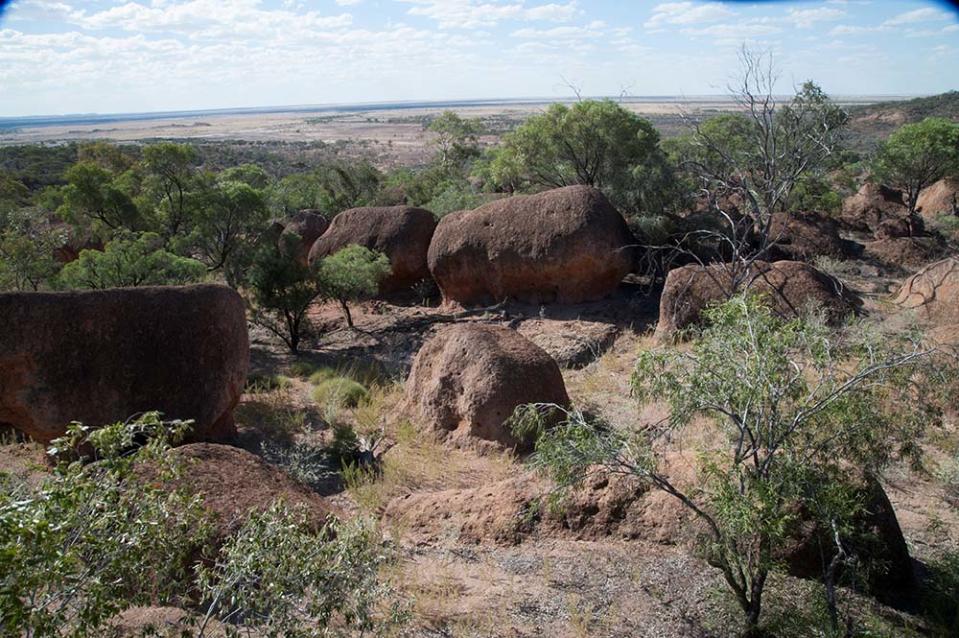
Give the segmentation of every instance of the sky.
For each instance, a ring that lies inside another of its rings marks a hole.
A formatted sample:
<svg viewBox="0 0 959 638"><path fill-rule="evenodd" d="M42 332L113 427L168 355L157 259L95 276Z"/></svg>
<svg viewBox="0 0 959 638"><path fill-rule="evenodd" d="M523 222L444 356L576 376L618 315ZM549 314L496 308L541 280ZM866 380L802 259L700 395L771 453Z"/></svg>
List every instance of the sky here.
<svg viewBox="0 0 959 638"><path fill-rule="evenodd" d="M736 52L743 44L771 53L780 72L782 92L809 78L834 95L920 95L959 89L959 13L947 3L918 0L841 0L762 2L603 0L16 0L0 5L0 116L128 112L341 103L569 96L573 86L583 95L706 95L722 93L737 69Z"/></svg>

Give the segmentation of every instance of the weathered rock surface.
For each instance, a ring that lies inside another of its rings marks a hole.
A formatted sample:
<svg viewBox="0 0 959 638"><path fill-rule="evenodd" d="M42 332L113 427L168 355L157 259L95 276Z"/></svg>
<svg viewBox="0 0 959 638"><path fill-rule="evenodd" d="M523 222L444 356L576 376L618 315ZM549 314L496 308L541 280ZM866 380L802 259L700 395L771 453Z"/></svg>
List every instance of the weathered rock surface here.
<svg viewBox="0 0 959 638"><path fill-rule="evenodd" d="M901 308L915 313L919 319L939 324L959 324L959 259L951 257L928 266L904 282L894 300L895 304Z"/></svg>
<svg viewBox="0 0 959 638"><path fill-rule="evenodd" d="M545 480L527 475L482 487L410 494L392 499L384 513L384 518L397 523L411 541L419 543L519 544L529 539L560 538L594 541L611 538L693 547L706 529L701 520L674 497L631 476L611 474L597 467L580 487L569 493L557 510L546 505L552 487ZM908 598L916 585L906 544L894 512L880 484L868 480L861 486L865 509L854 525L861 537L847 540L847 548L853 548L861 557L885 568L871 575L866 588L879 599L893 604ZM813 579L822 577L823 558L832 558L831 540L814 524L803 517L791 530L780 559L794 576ZM665 454L661 470L679 490L694 495L702 483L693 454Z"/></svg>
<svg viewBox="0 0 959 638"><path fill-rule="evenodd" d="M624 220L599 190L584 186L571 186L529 196L516 196L492 202L474 210L455 212L443 218L438 225L429 249L429 269L441 290L445 301L468 305L498 302L508 298L535 303L573 303L599 299L613 292L632 267L632 237Z"/></svg>
<svg viewBox="0 0 959 638"><path fill-rule="evenodd" d="M615 325L595 321L540 319L530 319L522 322L516 330L547 352L561 368L578 368L586 365L600 356L613 345L619 332Z"/></svg>
<svg viewBox="0 0 959 638"><path fill-rule="evenodd" d="M459 324L444 328L424 344L416 356L406 384L405 392L407 409L415 423L445 435L455 443L468 445L486 442L491 442L507 447L527 448L529 442L520 441L510 432L507 422L518 405L529 403L553 403L564 406L569 402L562 375L555 361L542 349L515 331L505 327L479 324Z"/></svg>
<svg viewBox="0 0 959 638"><path fill-rule="evenodd" d="M917 209L924 218L931 219L941 215L955 214L959 207L959 178L941 180L922 190L917 201Z"/></svg>
<svg viewBox="0 0 959 638"><path fill-rule="evenodd" d="M289 507L302 508L311 523L319 529L334 511L322 497L259 457L245 450L227 445L206 443L195 443L181 446L172 451L173 458L181 463L180 476L173 480L173 486L184 488L200 497L204 508L214 516L215 540L223 541L241 526L250 513L259 513L267 510L275 500L281 499ZM151 470L148 466L139 471L148 475Z"/></svg>
<svg viewBox="0 0 959 638"><path fill-rule="evenodd" d="M296 244L295 258L303 265L307 264L309 252L316 240L325 233L329 226L327 219L318 211L306 209L296 213L285 223L279 238L281 247L286 247L286 237L294 235L299 238Z"/></svg>
<svg viewBox="0 0 959 638"><path fill-rule="evenodd" d="M846 199L843 203L841 217L842 223L852 230L873 233L878 238L886 238L921 235L923 231L922 219L918 216L911 216L902 192L888 187L869 182L863 185L856 194Z"/></svg>
<svg viewBox="0 0 959 638"><path fill-rule="evenodd" d="M429 276L427 264L427 254L436 226L435 217L427 210L406 206L357 208L344 211L334 217L328 229L313 245L309 253L309 263L311 264L350 245L357 244L386 254L390 261L392 274L380 283L380 293L388 293L400 291Z"/></svg>
<svg viewBox="0 0 959 638"><path fill-rule="evenodd" d="M935 236L924 236L920 237L900 237L880 239L863 243L863 256L877 262L888 269L897 270L912 270L920 268L942 257L945 247L941 239Z"/></svg>
<svg viewBox="0 0 959 638"><path fill-rule="evenodd" d="M0 294L0 423L6 423L43 443L64 434L67 426L72 420L95 426L118 422L145 411L158 410L168 419L194 419L193 440L221 440L234 435L232 412L242 392L248 368L249 350L244 304L236 292L224 286L200 285L180 287L151 287L72 292Z"/></svg>
<svg viewBox="0 0 959 638"><path fill-rule="evenodd" d="M839 224L833 219L818 212L780 212L773 215L771 220L769 236L775 243L770 255L771 259L800 260L808 260L821 256L842 260L848 256L850 251L845 241L839 236Z"/></svg>
<svg viewBox="0 0 959 638"><path fill-rule="evenodd" d="M805 263L794 261L763 262L756 261L737 290L755 291L766 297L776 312L787 317L794 317L810 307L825 311L829 319L838 320L856 308L858 298L837 280ZM711 305L724 302L734 291L733 273L725 264L715 264L710 266L690 265L675 269L668 274L660 302L660 315L655 336L660 339L675 338L683 329L700 324L702 311Z"/></svg>

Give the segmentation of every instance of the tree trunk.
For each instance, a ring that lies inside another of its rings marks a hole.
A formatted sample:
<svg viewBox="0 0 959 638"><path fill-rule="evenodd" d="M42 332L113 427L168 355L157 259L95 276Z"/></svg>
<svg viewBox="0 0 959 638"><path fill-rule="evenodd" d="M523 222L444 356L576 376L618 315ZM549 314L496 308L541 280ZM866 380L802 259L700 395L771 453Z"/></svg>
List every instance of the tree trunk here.
<svg viewBox="0 0 959 638"><path fill-rule="evenodd" d="M352 329L354 326L350 310L346 302L343 299L339 300L344 313L348 328Z"/></svg>

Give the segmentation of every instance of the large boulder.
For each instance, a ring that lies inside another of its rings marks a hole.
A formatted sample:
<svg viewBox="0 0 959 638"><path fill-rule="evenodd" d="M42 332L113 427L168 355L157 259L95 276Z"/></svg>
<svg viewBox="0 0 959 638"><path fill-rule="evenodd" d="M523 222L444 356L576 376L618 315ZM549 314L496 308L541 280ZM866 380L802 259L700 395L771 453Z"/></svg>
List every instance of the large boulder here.
<svg viewBox="0 0 959 638"><path fill-rule="evenodd" d="M138 413L157 409L168 419L195 419L192 437L197 440L220 440L235 434L232 412L243 390L250 358L244 304L237 292L219 284L178 287L152 287L49 293L0 293L0 424L7 424L44 443L63 434L71 420L94 426L122 421Z"/></svg>
<svg viewBox="0 0 959 638"><path fill-rule="evenodd" d="M915 313L920 319L937 324L959 324L959 258L952 257L929 265L904 282L894 300L895 304L901 308Z"/></svg>
<svg viewBox="0 0 959 638"><path fill-rule="evenodd" d="M769 237L774 243L770 256L774 259L801 260L809 260L819 256L823 256L841 260L847 257L849 252L847 244L839 235L839 224L833 219L818 212L778 212L772 216L769 229Z"/></svg>
<svg viewBox="0 0 959 638"><path fill-rule="evenodd" d="M327 219L317 210L305 209L296 213L285 223L279 238L281 248L285 249L287 242L287 237L294 236L298 238L295 244L295 259L306 266L311 248L318 238L324 234L330 225Z"/></svg>
<svg viewBox="0 0 959 638"><path fill-rule="evenodd" d="M405 391L407 410L414 422L446 436L458 444L479 444L492 442L501 446L525 449L530 441L520 441L512 434L507 422L518 405L530 403L549 403L566 406L569 402L562 375L556 362L542 349L517 332L506 327L468 323L450 326L441 330L423 345L414 360Z"/></svg>
<svg viewBox="0 0 959 638"><path fill-rule="evenodd" d="M529 196L517 196L495 201L474 210L451 213L439 222L429 250L429 269L441 290L445 301L466 304L497 302L510 298L533 303L574 303L599 299L613 292L631 268L631 235L624 220L598 189L584 186L572 186Z"/></svg>
<svg viewBox="0 0 959 638"><path fill-rule="evenodd" d="M844 225L853 230L872 233L878 238L885 238L921 235L923 231L922 218L910 214L903 192L886 186L868 182L862 186L856 194L843 201L841 220Z"/></svg>
<svg viewBox="0 0 959 638"><path fill-rule="evenodd" d="M766 262L757 260L744 275L737 288L734 279L734 274L729 264L689 265L669 271L660 300L660 312L656 335L660 340L675 338L682 330L700 323L702 313L707 307L724 301L738 291L753 291L765 296L774 310L782 316L793 317L810 308L825 311L830 320L839 320L856 307L857 298L837 280L803 262L791 261Z"/></svg>
<svg viewBox="0 0 959 638"><path fill-rule="evenodd" d="M948 178L939 181L921 191L917 201L917 209L926 219L933 219L939 215L956 214L959 209L959 178Z"/></svg>
<svg viewBox="0 0 959 638"><path fill-rule="evenodd" d="M358 208L343 211L334 218L328 229L313 245L309 253L309 263L311 264L352 244L360 245L384 253L389 259L392 271L390 275L380 283L380 293L390 293L400 291L429 276L427 265L427 254L436 226L435 217L427 210L405 206Z"/></svg>

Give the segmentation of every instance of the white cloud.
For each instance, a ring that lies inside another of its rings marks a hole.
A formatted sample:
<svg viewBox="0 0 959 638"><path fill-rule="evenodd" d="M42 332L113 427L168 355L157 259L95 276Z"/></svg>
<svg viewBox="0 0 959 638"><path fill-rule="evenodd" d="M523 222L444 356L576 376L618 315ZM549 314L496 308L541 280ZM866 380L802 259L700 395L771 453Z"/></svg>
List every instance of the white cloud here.
<svg viewBox="0 0 959 638"><path fill-rule="evenodd" d="M562 4L553 3L533 6L526 6L525 2L514 2L505 4L496 2L479 2L475 0L398 0L405 3L415 5L407 12L411 15L427 17L436 21L440 28L456 28L473 29L493 26L505 20L542 21L562 22L569 21L579 12L575 0Z"/></svg>
<svg viewBox="0 0 959 638"><path fill-rule="evenodd" d="M355 6L361 4L363 0L335 0L337 5L342 6Z"/></svg>
<svg viewBox="0 0 959 638"><path fill-rule="evenodd" d="M882 26L892 27L907 24L913 24L923 22L947 20L951 18L951 14L929 7L927 7L903 13L896 16L885 21Z"/></svg>
<svg viewBox="0 0 959 638"><path fill-rule="evenodd" d="M643 26L648 29L658 29L668 25L683 25L707 23L724 19L736 14L728 8L719 2L697 3L689 1L658 4L654 7L650 19L645 22Z"/></svg>
<svg viewBox="0 0 959 638"><path fill-rule="evenodd" d="M840 9L836 9L825 7L809 8L804 9L792 8L788 11L786 20L799 28L808 28L814 26L817 22L832 21L840 19L846 15L846 11Z"/></svg>

